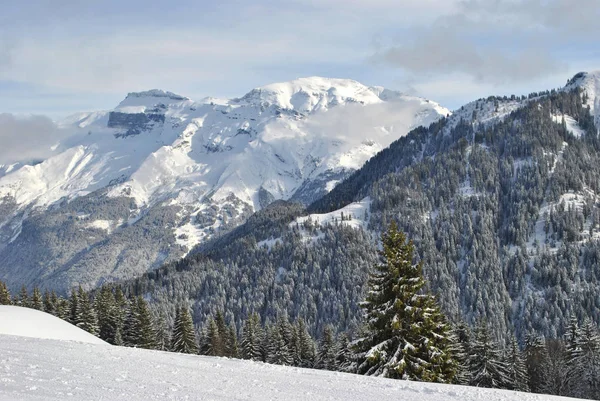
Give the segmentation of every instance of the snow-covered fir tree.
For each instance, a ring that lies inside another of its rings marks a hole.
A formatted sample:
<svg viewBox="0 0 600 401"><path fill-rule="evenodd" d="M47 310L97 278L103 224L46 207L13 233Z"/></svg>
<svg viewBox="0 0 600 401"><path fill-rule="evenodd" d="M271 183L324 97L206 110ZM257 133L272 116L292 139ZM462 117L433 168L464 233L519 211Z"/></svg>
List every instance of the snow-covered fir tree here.
<svg viewBox="0 0 600 401"><path fill-rule="evenodd" d="M472 341L469 358L469 367L470 385L478 387L498 388L507 389L511 388L511 383L508 368L502 357L502 352L496 341L492 339L490 332L486 324L482 322L476 330L474 340Z"/></svg>
<svg viewBox="0 0 600 401"><path fill-rule="evenodd" d="M365 318L367 326L367 334L355 343L361 361L357 373L403 379L443 382L452 381L456 371L456 364L449 350L449 328L433 296L424 291L425 281L422 274L422 263L414 263L414 246L398 228L394 221L382 236L381 264L376 265L369 278L366 301L362 305L365 310Z"/></svg>
<svg viewBox="0 0 600 401"><path fill-rule="evenodd" d="M506 356L505 360L506 362L509 381L513 390L525 392L529 391L528 382L528 377L526 365L521 351L517 342L516 338L512 335L510 343L506 352Z"/></svg>
<svg viewBox="0 0 600 401"><path fill-rule="evenodd" d="M0 305L11 305L12 302L10 293L5 283L0 281Z"/></svg>
<svg viewBox="0 0 600 401"><path fill-rule="evenodd" d="M176 352L194 354L198 354L198 348L192 318L187 308L187 307L182 306L177 309L173 330L171 337L172 342L171 347L171 351Z"/></svg>
<svg viewBox="0 0 600 401"><path fill-rule="evenodd" d="M335 337L332 326L326 326L323 331L319 344L318 351L315 364L315 368L319 369L330 370L334 370L336 367L336 357L337 353L335 341Z"/></svg>
<svg viewBox="0 0 600 401"><path fill-rule="evenodd" d="M248 317L244 323L241 340L241 354L242 358L257 361L263 361L261 349L261 344L263 340L263 334L259 315L255 312Z"/></svg>

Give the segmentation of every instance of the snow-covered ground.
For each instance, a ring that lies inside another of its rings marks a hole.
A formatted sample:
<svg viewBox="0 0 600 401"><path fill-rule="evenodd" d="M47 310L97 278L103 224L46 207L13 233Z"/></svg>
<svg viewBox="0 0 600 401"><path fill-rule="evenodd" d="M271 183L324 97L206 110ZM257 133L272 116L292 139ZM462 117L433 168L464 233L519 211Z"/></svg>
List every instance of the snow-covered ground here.
<svg viewBox="0 0 600 401"><path fill-rule="evenodd" d="M5 335L24 336L45 339L75 341L94 344L106 344L105 342L85 331L69 323L54 316L34 309L24 308L16 306L4 306L0 305L0 336Z"/></svg>
<svg viewBox="0 0 600 401"><path fill-rule="evenodd" d="M341 373L279 366L233 359L180 354L112 346L55 317L40 311L10 306L0 306L0 401L31 400L164 400L371 400L453 401L498 400L508 401L567 400L562 398L505 391L384 379Z"/></svg>
<svg viewBox="0 0 600 401"><path fill-rule="evenodd" d="M0 401L24 400L145 400L386 400L437 401L516 401L567 400L564 398L459 386L421 383L368 377L341 373L279 366L240 360L180 354L101 345L0 335Z"/></svg>

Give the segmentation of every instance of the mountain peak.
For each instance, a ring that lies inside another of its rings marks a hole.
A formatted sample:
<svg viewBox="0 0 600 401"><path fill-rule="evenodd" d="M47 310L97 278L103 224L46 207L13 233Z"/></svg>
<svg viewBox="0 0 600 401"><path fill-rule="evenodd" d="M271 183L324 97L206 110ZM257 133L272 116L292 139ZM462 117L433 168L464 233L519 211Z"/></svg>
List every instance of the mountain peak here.
<svg viewBox="0 0 600 401"><path fill-rule="evenodd" d="M349 79L329 78L313 76L285 82L275 83L256 88L240 98L232 100L237 103L258 104L265 106L274 105L282 108L294 110L303 113L310 113L318 111L323 111L340 104L353 103L366 104L379 103L383 102L370 88L354 80Z"/></svg>

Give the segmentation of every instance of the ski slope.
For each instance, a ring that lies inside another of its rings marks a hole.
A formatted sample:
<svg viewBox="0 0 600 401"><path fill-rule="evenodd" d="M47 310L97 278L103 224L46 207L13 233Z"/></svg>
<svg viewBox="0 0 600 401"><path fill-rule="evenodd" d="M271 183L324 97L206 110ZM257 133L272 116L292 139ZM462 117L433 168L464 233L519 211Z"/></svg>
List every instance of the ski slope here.
<svg viewBox="0 0 600 401"><path fill-rule="evenodd" d="M29 400L145 400L359 400L464 401L486 400L518 401L567 400L564 398L488 389L384 379L341 373L280 366L241 360L181 354L111 346L69 324L42 312L16 307L1 306L0 311L0 401Z"/></svg>

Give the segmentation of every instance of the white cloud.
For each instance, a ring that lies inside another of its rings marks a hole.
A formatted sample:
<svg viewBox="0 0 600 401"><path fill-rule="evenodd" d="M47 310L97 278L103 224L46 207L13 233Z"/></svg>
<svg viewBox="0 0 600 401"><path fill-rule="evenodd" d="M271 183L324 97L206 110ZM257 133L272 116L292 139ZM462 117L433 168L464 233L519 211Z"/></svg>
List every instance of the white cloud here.
<svg viewBox="0 0 600 401"><path fill-rule="evenodd" d="M43 116L33 116L19 117L12 114L4 113L0 113L0 164L9 164L17 162L28 162L42 160L50 156L53 152L52 147L69 134L68 132L58 129L56 125L47 117Z"/></svg>

